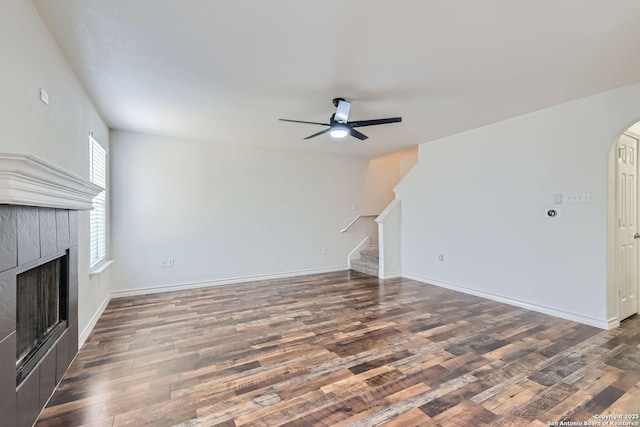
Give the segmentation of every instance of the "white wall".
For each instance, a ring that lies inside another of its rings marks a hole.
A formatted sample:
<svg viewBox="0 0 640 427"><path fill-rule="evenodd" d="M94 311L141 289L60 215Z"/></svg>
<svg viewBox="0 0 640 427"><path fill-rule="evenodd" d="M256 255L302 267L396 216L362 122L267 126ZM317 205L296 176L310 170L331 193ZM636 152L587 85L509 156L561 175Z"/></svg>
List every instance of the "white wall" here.
<svg viewBox="0 0 640 427"><path fill-rule="evenodd" d="M379 272L381 278L389 278L401 276L402 265L401 258L401 203L399 199L395 199L381 214L376 220L378 224L378 232L380 244L379 263Z"/></svg>
<svg viewBox="0 0 640 427"><path fill-rule="evenodd" d="M611 272L606 269L609 260L607 230L610 147L624 129L640 117L640 83L515 118L421 145L420 150L420 166L398 192L402 202L402 247L403 275L424 281L502 300L602 327L615 320L617 310ZM554 206L554 193L591 192L592 204ZM544 212L553 207L559 208L560 215L552 220ZM445 262L438 261L438 254L444 254Z"/></svg>
<svg viewBox="0 0 640 427"><path fill-rule="evenodd" d="M380 216L376 219L378 236L380 248L380 261L379 272L381 278L393 278L401 275L401 237L400 233L401 227L400 203L395 194L397 187L416 165L418 161L419 153L418 147L412 148L374 159L370 163L370 174L366 195L381 204Z"/></svg>
<svg viewBox="0 0 640 427"><path fill-rule="evenodd" d="M30 2L23 0L3 0L0 20L0 152L34 154L81 177L88 178L88 136L90 131L94 132L97 139L108 147L109 141L108 129ZM108 273L90 283L88 271L88 212L82 212L79 217L79 274L79 329L81 333L85 330L100 307L109 295L109 282ZM39 101L39 90L42 86L49 94L51 103L47 107Z"/></svg>
<svg viewBox="0 0 640 427"><path fill-rule="evenodd" d="M347 255L362 239L366 232L366 224L360 224L343 234L339 232L355 215L380 208L364 197L369 175L368 160L252 148L160 137L114 130L111 135L112 205L113 290L119 295L151 288L169 289L196 284L249 279L253 277L305 273L330 269L346 269ZM174 268L161 268L161 259L174 258ZM321 254L322 248L327 248L327 255ZM351 209L356 203L357 211Z"/></svg>
<svg viewBox="0 0 640 427"><path fill-rule="evenodd" d="M372 207L372 211L366 213L379 214L384 210L395 197L394 188L418 161L418 147L409 149L373 159L369 162L367 180L364 196L365 203Z"/></svg>

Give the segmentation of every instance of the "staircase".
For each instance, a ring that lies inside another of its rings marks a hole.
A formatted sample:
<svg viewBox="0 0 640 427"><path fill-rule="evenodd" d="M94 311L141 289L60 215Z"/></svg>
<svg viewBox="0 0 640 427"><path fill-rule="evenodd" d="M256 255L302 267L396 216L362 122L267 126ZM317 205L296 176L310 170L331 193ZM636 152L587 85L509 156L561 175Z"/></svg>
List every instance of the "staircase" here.
<svg viewBox="0 0 640 427"><path fill-rule="evenodd" d="M356 259L351 261L351 269L362 273L378 277L379 273L379 249L377 246L364 250L359 250L361 259Z"/></svg>

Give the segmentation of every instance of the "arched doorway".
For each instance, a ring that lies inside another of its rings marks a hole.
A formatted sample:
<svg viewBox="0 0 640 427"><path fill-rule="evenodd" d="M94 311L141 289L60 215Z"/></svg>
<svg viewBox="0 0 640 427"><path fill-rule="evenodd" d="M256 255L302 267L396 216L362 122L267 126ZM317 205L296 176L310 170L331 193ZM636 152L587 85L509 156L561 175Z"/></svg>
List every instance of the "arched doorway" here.
<svg viewBox="0 0 640 427"><path fill-rule="evenodd" d="M608 289L607 304L610 313L615 313L616 324L628 317L640 312L638 301L640 277L640 228L638 224L640 217L640 193L639 189L640 159L638 152L640 145L640 122L637 122L624 130L612 144L609 157L609 203L608 214L609 220L608 237L608 278L609 284Z"/></svg>

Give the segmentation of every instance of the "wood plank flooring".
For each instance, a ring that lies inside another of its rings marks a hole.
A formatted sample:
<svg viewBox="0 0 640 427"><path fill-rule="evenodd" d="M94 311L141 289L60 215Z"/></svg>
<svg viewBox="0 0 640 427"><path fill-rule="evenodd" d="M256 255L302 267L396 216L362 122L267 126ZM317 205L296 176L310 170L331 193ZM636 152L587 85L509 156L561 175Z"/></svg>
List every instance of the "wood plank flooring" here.
<svg viewBox="0 0 640 427"><path fill-rule="evenodd" d="M220 426L458 426L545 426L549 423L597 421L595 414L620 415L640 413L640 319L636 315L614 331L607 331L405 279L380 280L354 271L325 274L117 299L113 299L37 422L37 426Z"/></svg>

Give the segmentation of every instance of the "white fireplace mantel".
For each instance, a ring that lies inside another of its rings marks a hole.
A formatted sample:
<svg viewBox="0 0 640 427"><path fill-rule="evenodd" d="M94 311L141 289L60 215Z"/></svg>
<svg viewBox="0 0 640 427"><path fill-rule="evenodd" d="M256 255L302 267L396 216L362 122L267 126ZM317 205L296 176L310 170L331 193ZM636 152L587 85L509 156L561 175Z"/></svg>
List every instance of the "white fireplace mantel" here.
<svg viewBox="0 0 640 427"><path fill-rule="evenodd" d="M92 200L103 188L39 158L31 155L9 154L0 153L0 204L24 205L79 210L92 210Z"/></svg>

